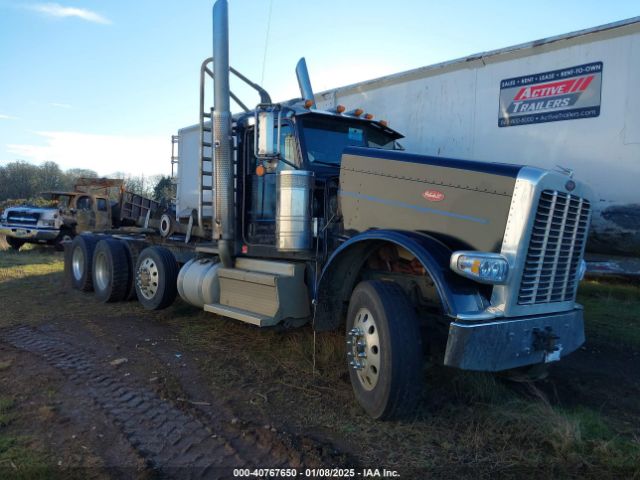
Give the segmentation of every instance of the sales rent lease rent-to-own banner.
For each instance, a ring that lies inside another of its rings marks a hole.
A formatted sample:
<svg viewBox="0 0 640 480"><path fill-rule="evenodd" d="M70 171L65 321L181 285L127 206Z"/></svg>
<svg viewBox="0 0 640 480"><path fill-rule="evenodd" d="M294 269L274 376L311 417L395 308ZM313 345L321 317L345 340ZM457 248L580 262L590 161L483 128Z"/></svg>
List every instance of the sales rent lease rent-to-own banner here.
<svg viewBox="0 0 640 480"><path fill-rule="evenodd" d="M500 84L499 113L498 126L503 127L596 117L600 114L603 62L595 62L568 68L502 80Z"/></svg>

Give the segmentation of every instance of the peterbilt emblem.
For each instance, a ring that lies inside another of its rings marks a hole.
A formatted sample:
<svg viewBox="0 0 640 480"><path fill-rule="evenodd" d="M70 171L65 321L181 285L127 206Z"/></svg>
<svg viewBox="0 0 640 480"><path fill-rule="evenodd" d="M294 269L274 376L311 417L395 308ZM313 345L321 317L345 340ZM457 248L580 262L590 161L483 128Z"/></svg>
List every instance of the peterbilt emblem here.
<svg viewBox="0 0 640 480"><path fill-rule="evenodd" d="M422 197L431 202L439 202L445 199L445 195L443 192L436 190L427 190L423 192Z"/></svg>
<svg viewBox="0 0 640 480"><path fill-rule="evenodd" d="M565 184L565 188L569 191L573 191L576 187L576 185L574 181L570 180Z"/></svg>

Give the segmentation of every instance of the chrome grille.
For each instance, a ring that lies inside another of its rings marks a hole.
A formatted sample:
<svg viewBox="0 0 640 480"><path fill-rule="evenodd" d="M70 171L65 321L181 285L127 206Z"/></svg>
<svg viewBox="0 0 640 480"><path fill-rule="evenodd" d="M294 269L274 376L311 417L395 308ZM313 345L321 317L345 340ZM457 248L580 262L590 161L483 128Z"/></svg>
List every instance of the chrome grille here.
<svg viewBox="0 0 640 480"><path fill-rule="evenodd" d="M579 266L588 232L590 211L589 201L577 196L551 190L544 190L540 195L530 240L518 298L518 304L525 305L569 301L574 300Z"/></svg>
<svg viewBox="0 0 640 480"><path fill-rule="evenodd" d="M32 226L36 225L40 217L40 213L28 212L23 212L19 211L15 212L9 211L7 217L7 223L17 225L23 225Z"/></svg>

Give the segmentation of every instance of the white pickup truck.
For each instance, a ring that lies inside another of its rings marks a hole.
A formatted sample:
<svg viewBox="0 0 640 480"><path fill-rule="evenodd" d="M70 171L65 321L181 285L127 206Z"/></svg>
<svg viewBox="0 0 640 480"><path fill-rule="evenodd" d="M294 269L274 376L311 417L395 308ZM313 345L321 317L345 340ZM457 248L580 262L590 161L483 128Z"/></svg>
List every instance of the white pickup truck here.
<svg viewBox="0 0 640 480"><path fill-rule="evenodd" d="M4 234L8 243L13 249L18 250L26 243L43 243L55 245L57 249L62 249L63 242L73 239L73 230L65 226L59 208L54 208L27 206L11 207L5 210L0 218L0 234Z"/></svg>

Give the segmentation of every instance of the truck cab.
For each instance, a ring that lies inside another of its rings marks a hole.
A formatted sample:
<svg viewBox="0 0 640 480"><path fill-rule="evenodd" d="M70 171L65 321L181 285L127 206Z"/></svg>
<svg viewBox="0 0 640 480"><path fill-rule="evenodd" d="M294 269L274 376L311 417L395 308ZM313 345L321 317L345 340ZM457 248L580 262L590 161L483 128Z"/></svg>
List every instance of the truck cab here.
<svg viewBox="0 0 640 480"><path fill-rule="evenodd" d="M241 116L236 122L237 136L243 140L239 143L240 168L242 173L244 202L243 215L240 227L248 253L256 248L265 253L276 251L276 213L277 207L276 180L279 173L285 171L303 171L312 173L314 181L311 217L322 220L311 227L317 230L327 224L331 217L325 213L337 214L337 188L342 154L346 147L361 147L392 150L401 150L398 140L403 136L384 124L362 116L363 112L357 109L347 113L341 105L333 112L306 109L303 102L279 107L277 124L270 128L273 139L273 155L267 158L256 155L256 128L254 115Z"/></svg>

